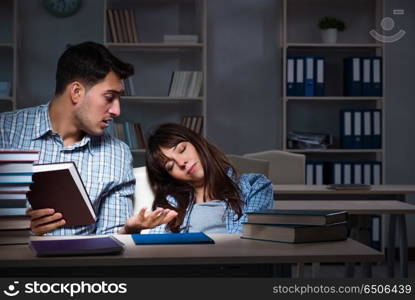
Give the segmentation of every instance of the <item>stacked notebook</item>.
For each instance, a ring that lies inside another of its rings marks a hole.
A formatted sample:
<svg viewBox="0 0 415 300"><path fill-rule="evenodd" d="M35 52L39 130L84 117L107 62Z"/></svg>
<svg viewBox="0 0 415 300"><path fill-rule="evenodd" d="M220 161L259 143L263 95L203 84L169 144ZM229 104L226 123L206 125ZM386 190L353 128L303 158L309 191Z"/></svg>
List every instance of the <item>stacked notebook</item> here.
<svg viewBox="0 0 415 300"><path fill-rule="evenodd" d="M342 240L346 239L348 235L347 222L347 212L343 211L317 211L295 210L289 210L267 209L248 214L248 222L243 224L243 233L242 238L280 242L297 243L331 241Z"/></svg>
<svg viewBox="0 0 415 300"><path fill-rule="evenodd" d="M27 243L29 234L30 222L28 216L26 216L27 204L27 194L30 189L30 184L32 183L33 163L38 160L38 151L15 150L9 149L2 149L0 152L0 244L12 244Z"/></svg>

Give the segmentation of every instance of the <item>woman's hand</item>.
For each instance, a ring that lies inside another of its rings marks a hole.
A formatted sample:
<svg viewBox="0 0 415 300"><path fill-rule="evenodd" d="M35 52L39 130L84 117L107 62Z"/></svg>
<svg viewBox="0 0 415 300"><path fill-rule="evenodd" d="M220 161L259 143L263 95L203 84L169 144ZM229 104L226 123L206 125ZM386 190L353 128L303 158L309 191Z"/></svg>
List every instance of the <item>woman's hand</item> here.
<svg viewBox="0 0 415 300"><path fill-rule="evenodd" d="M168 223L172 220L177 216L177 212L173 210L169 209L158 208L152 212L146 213L147 207L142 207L139 213L132 217L127 220L123 228L119 233L121 234L125 234L140 233L144 229L154 228L159 225Z"/></svg>

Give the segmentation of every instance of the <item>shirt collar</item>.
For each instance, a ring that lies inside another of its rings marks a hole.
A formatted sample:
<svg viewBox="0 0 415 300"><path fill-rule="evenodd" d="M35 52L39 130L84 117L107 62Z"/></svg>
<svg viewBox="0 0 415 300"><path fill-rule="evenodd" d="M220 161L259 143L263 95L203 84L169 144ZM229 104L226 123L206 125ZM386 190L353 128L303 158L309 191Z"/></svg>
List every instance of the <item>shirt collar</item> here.
<svg viewBox="0 0 415 300"><path fill-rule="evenodd" d="M51 123L49 112L50 102L46 104L40 105L36 114L35 118L36 122L33 131L32 140L40 139L41 138L48 134L54 133ZM85 135L82 140L64 149L68 151L78 148L87 146L91 154L94 154L94 148L92 144L92 137L89 135Z"/></svg>

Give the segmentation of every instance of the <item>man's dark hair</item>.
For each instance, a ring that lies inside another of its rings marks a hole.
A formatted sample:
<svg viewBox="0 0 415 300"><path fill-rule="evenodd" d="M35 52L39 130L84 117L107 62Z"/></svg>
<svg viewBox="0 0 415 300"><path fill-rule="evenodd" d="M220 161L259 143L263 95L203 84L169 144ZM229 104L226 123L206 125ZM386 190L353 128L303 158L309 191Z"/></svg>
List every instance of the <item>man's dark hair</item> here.
<svg viewBox="0 0 415 300"><path fill-rule="evenodd" d="M88 87L91 87L104 79L111 70L118 75L122 80L134 74L134 68L131 64L123 62L113 55L107 48L100 44L92 42L84 42L77 45L69 46L59 59L56 74L56 84L55 95L59 95L63 93L67 85L74 81L78 81L84 84Z"/></svg>

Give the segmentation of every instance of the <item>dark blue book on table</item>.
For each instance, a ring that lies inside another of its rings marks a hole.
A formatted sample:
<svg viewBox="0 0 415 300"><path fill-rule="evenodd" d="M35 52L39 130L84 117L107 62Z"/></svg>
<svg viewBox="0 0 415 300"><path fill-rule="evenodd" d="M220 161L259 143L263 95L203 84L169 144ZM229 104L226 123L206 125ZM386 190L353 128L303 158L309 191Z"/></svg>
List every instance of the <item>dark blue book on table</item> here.
<svg viewBox="0 0 415 300"><path fill-rule="evenodd" d="M214 240L209 237L205 234L201 232L196 232L194 233L177 233L155 234L132 234L132 237L136 245L152 245L173 244L214 244Z"/></svg>
<svg viewBox="0 0 415 300"><path fill-rule="evenodd" d="M90 238L63 239L55 240L36 240L30 241L30 246L36 253L38 257L57 256L100 255L119 254L124 250L123 244L113 237L109 236L108 237Z"/></svg>

